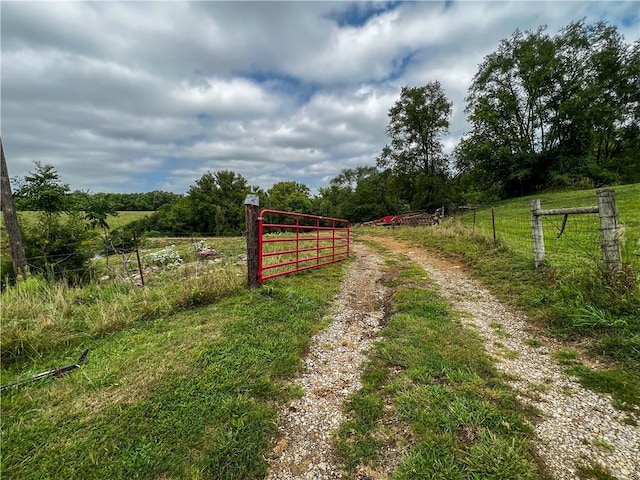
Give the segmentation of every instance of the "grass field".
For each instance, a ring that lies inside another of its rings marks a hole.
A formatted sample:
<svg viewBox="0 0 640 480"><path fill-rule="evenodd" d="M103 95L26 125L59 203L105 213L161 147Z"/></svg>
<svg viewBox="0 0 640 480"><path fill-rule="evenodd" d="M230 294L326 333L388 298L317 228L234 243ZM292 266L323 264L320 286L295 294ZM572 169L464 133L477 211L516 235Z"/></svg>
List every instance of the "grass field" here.
<svg viewBox="0 0 640 480"><path fill-rule="evenodd" d="M478 233L487 236L493 237L492 226L491 207L494 207L497 239L506 243L515 252L532 258L531 221L529 202L534 199L541 200L542 209L549 209L597 205L596 191L591 189L565 192L550 192L498 202L490 206L478 209L475 216L475 228ZM543 217L543 222L547 260L553 267L563 269L581 268L586 261L594 267L602 262L600 226L598 214L569 215L562 236L556 237L562 228L563 216L551 216ZM624 245L622 251L625 261L635 266L636 270L640 270L640 184L634 184L614 187L620 223L623 227ZM455 215L467 228L474 229L473 212L465 212Z"/></svg>
<svg viewBox="0 0 640 480"><path fill-rule="evenodd" d="M107 222L111 230L114 230L122 227L134 221L139 220L148 216L152 214L152 211L120 211L117 216L107 216Z"/></svg>
<svg viewBox="0 0 640 480"><path fill-rule="evenodd" d="M90 362L67 376L2 390L2 477L32 479L171 478L256 479L265 477L267 451L275 434L277 409L300 393L287 382L299 372L304 351L314 333L325 325L328 306L340 285L344 263L270 281L258 290L244 290L244 269L230 261L244 250L243 239L206 239L229 260L205 275L178 269L159 272L143 290L129 282L100 284L81 289L31 279L2 294L2 385L72 361L87 347ZM531 450L531 432L525 421L530 415L504 386L474 333L467 331L425 282L423 271L387 251L387 283L395 289L389 321L363 375L363 389L347 402L348 419L335 437L344 466L353 471L358 464L376 465L384 447L381 432L393 420L414 447L393 478L481 478L530 479L546 478ZM520 246L519 221L505 222L496 244L479 229L474 235L465 215L464 226L456 219L437 227L376 230L465 261L480 279L501 298L527 310L536 322L569 346L603 360L601 369L590 368L573 355L567 368L593 389L610 393L626 409L640 404L640 307L637 275L624 285L605 286L593 261L575 262L572 268L562 268L563 262L535 271L530 253ZM638 238L639 185L620 187L619 206L628 244ZM544 208L592 204L587 192L555 193L542 197ZM527 199L518 199L496 205L496 212L528 223ZM194 239L146 239L143 252L153 252L172 243L186 257ZM627 245L625 256L635 251Z"/></svg>
<svg viewBox="0 0 640 480"><path fill-rule="evenodd" d="M117 216L108 215L107 222L111 230L114 230L134 221L141 219L154 213L150 211L120 211ZM27 211L18 211L19 221L24 221L29 222L34 220L37 212ZM0 221L0 226L4 227L4 220L3 217Z"/></svg>
<svg viewBox="0 0 640 480"><path fill-rule="evenodd" d="M98 335L86 335L70 347L63 342L40 356L22 357L21 361L3 365L2 383L74 360L82 349L89 348L89 364L66 377L2 391L2 478L38 479L43 478L85 479L122 478L197 478L232 479L262 478L266 470L265 454L275 430L276 407L299 393L285 382L301 368L300 358L313 333L323 325L326 308L340 284L342 267L335 265L298 276L280 279L259 290L237 289L220 293L216 299L196 296L194 304L180 312L159 309L138 317ZM157 305L175 302L174 284L167 287L148 288ZM111 303L125 303L121 298L103 299ZM135 307L135 297L125 301Z"/></svg>
<svg viewBox="0 0 640 480"><path fill-rule="evenodd" d="M265 477L267 452L276 432L276 412L300 392L287 382L300 371L302 357L313 333L325 325L328 305L340 285L344 264L338 264L271 281L258 290L247 291L238 284L197 291L188 281L153 283L143 291L95 287L72 292L32 283L33 302L18 298L9 313L3 302L3 318L14 318L21 302L25 311L40 312L36 320L42 333L24 343L42 342L43 349L26 351L2 365L3 384L75 360L82 349L89 348L89 363L67 376L11 388L2 392L2 475L8 478L35 479L167 478L258 479ZM336 438L345 466L352 470L357 463L375 464L384 449L376 432L390 416L408 431L407 441L416 444L393 478L415 478L416 472L429 473L435 478L492 478L515 479L544 478L531 451L531 431L524 421L527 415L500 381L476 334L463 328L441 300L428 289L422 270L388 253L386 282L397 291L392 299L395 312L372 356L363 378L365 386L347 405L349 418ZM130 312L98 330L101 321L111 318L98 312ZM223 248L235 249L243 239L228 240ZM170 240L152 239L156 249ZM390 371L403 371L392 378Z"/></svg>

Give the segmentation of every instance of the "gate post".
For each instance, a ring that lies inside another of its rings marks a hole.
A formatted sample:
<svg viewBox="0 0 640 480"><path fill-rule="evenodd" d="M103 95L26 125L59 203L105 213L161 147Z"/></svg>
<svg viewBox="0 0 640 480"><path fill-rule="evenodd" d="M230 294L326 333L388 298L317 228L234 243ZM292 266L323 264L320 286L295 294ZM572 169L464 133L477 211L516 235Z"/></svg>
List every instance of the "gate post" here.
<svg viewBox="0 0 640 480"><path fill-rule="evenodd" d="M259 287L258 269L259 261L259 234L258 227L259 205L259 196L252 194L248 194L244 201L245 209L245 221L247 240L247 288L255 288Z"/></svg>
<svg viewBox="0 0 640 480"><path fill-rule="evenodd" d="M610 188L596 189L602 236L602 245L605 271L609 274L613 274L621 270L622 266L620 243L615 195L615 191Z"/></svg>
<svg viewBox="0 0 640 480"><path fill-rule="evenodd" d="M543 230L542 221L542 216L536 214L541 208L541 203L539 199L530 201L532 232L532 236L534 249L534 262L537 269L545 260L545 251Z"/></svg>

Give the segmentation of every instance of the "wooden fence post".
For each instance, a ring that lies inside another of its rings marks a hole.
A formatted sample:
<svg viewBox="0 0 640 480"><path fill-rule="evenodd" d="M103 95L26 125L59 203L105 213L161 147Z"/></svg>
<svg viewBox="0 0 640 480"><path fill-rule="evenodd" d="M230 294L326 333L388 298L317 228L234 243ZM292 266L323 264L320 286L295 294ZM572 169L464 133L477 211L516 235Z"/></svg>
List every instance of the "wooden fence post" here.
<svg viewBox="0 0 640 480"><path fill-rule="evenodd" d="M601 226L602 238L602 243L605 271L609 274L613 274L621 270L622 264L616 202L615 197L615 191L610 188L604 188L602 189L597 189L596 192L598 199L598 208Z"/></svg>
<svg viewBox="0 0 640 480"><path fill-rule="evenodd" d="M534 262L537 269L545 260L545 251L543 230L542 221L542 215L538 215L537 213L541 208L541 203L539 199L530 201L532 231L532 236L534 248Z"/></svg>
<svg viewBox="0 0 640 480"><path fill-rule="evenodd" d="M138 261L138 271L140 274L140 285L144 287L144 272L142 268L142 263L140 260L140 251L138 248L138 237L136 236L136 232L134 229L133 234L133 244L135 245L136 249L136 258Z"/></svg>
<svg viewBox="0 0 640 480"><path fill-rule="evenodd" d="M137 262L140 278L140 282L142 287L144 287L145 286L143 269L141 262L139 251L139 248L137 236L135 230L132 233L133 237L136 254Z"/></svg>
<svg viewBox="0 0 640 480"><path fill-rule="evenodd" d="M25 280L27 277L26 264L26 259L13 198L10 183L2 141L0 136L0 154L1 158L0 175L0 208L3 214L5 226L13 268L16 278L20 273Z"/></svg>
<svg viewBox="0 0 640 480"><path fill-rule="evenodd" d="M247 288L255 288L259 287L258 269L259 262L259 234L258 227L259 205L259 199L258 195L248 194L244 201L245 209L245 221L247 240Z"/></svg>

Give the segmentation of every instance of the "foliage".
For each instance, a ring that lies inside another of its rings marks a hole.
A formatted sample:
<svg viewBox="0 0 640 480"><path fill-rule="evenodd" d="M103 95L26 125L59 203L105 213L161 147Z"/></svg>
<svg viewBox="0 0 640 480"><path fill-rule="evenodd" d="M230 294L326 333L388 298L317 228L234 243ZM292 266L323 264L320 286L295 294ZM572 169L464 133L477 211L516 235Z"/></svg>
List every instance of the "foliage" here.
<svg viewBox="0 0 640 480"><path fill-rule="evenodd" d="M309 188L306 185L292 181L276 182L267 192L268 203L269 209L307 214L311 213L312 205Z"/></svg>
<svg viewBox="0 0 640 480"><path fill-rule="evenodd" d="M246 195L252 191L245 178L240 175L230 171L219 171L214 173L207 172L191 186L188 192L187 201L192 218L193 226L198 228L193 231L210 233L217 236L240 235L244 229L244 210L243 203Z"/></svg>
<svg viewBox="0 0 640 480"><path fill-rule="evenodd" d="M413 174L418 172L434 174L446 169L446 160L443 154L442 139L448 132L452 103L448 101L440 83L436 81L421 87L403 87L400 97L389 111L390 120L386 130L388 136L391 140L391 144L386 146L378 159L378 165L382 167L394 167L397 171L407 174Z"/></svg>
<svg viewBox="0 0 640 480"><path fill-rule="evenodd" d="M570 24L554 37L546 33L545 28L526 32L516 31L511 38L503 40L495 52L485 57L469 90L466 111L473 130L460 143L456 150L458 171L472 173L477 187L483 190L498 188L501 195L521 195L551 186L570 185L585 182L600 185L623 181L636 181L640 165L638 156L628 149L638 146L639 102L637 59L640 42L628 46L615 28L603 22L590 25L580 21Z"/></svg>
<svg viewBox="0 0 640 480"><path fill-rule="evenodd" d="M447 159L443 152L442 139L448 132L452 104L447 98L439 82L435 81L421 87L403 87L400 98L389 111L390 120L386 130L392 144L385 146L377 161L378 167L391 169L396 195L407 203L414 209L434 209L442 205L446 197L447 185L449 181Z"/></svg>
<svg viewBox="0 0 640 480"><path fill-rule="evenodd" d="M53 278L65 278L69 281L77 282L82 280L89 254L82 244L92 235L90 226L80 213L69 197L69 186L62 183L57 172L52 165L45 165L35 162L35 170L24 177L16 193L29 207L37 211L35 222L21 224L23 244L31 273L44 275ZM106 223L101 212L96 211L89 213L96 222Z"/></svg>
<svg viewBox="0 0 640 480"><path fill-rule="evenodd" d="M200 241L193 243L192 246L195 252L197 253L205 250L210 249L210 248L209 244L205 241L204 240L200 240Z"/></svg>
<svg viewBox="0 0 640 480"><path fill-rule="evenodd" d="M15 273L13 267L13 263L10 257L1 253L0 258L0 292L4 291L5 287L15 284L16 278Z"/></svg>
<svg viewBox="0 0 640 480"><path fill-rule="evenodd" d="M20 183L14 194L17 199L22 199L25 206L29 209L44 213L48 218L70 210L72 205L70 200L69 193L70 189L68 185L61 182L59 175L52 165L39 162L35 162L35 171L30 173L17 183Z"/></svg>
<svg viewBox="0 0 640 480"><path fill-rule="evenodd" d="M85 246L85 242L93 235L92 231L84 220L83 215L76 212L64 216L39 214L36 222L24 224L21 229L25 253L31 273L43 275L49 278L64 278L74 283L79 283L86 280L85 276L88 272L87 260L92 256Z"/></svg>
<svg viewBox="0 0 640 480"><path fill-rule="evenodd" d="M264 204L264 194L258 187L250 186L243 176L231 171L219 171L214 173L207 172L191 186L187 194L172 204L165 204L150 216L125 226L118 234L123 238L130 237L132 231L137 231L140 235L144 232L155 232L166 236L200 234L220 236L232 236L241 235L244 231L244 201L248 193L256 193L263 197L261 204Z"/></svg>
<svg viewBox="0 0 640 480"><path fill-rule="evenodd" d="M93 228L99 227L105 231L110 228L107 220L110 216L116 218L119 214L115 207L115 205L104 196L90 196L81 206L84 212L85 218Z"/></svg>
<svg viewBox="0 0 640 480"><path fill-rule="evenodd" d="M115 211L154 211L165 205L171 204L177 202L182 196L173 192L157 191L142 193L94 193L76 190L69 194L71 203L81 205L91 201L104 202L111 205ZM25 199L21 198L16 198L16 208L19 210L31 210L33 209Z"/></svg>

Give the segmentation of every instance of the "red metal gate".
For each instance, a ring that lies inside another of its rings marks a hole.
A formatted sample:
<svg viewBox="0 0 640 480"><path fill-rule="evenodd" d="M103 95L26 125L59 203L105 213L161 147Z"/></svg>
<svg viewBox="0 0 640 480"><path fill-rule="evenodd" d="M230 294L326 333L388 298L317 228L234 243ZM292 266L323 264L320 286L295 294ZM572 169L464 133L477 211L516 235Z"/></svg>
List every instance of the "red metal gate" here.
<svg viewBox="0 0 640 480"><path fill-rule="evenodd" d="M350 240L350 224L348 220L334 218L265 209L260 212L258 219L258 281L261 285L267 279L285 275L345 260L349 257Z"/></svg>

